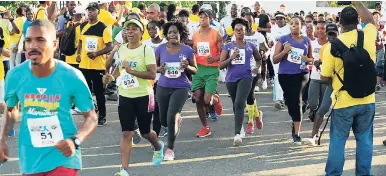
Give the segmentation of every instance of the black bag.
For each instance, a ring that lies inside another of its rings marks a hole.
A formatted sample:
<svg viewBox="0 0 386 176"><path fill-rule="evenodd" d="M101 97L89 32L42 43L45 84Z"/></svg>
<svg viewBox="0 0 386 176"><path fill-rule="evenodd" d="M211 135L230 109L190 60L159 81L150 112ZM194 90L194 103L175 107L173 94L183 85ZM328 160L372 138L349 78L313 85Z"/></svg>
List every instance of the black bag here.
<svg viewBox="0 0 386 176"><path fill-rule="evenodd" d="M358 39L357 46L353 45L349 48L343 43L338 39L331 42L331 54L335 57L341 58L343 61L344 74L343 79L339 76L338 71L334 71L336 75L340 81L343 85L340 91L346 90L350 96L354 98L363 98L369 96L375 92L376 82L376 78L375 63L371 58L368 52L363 48L364 36L363 31L358 30Z"/></svg>
<svg viewBox="0 0 386 176"><path fill-rule="evenodd" d="M75 47L76 29L77 26L81 25L81 31L84 26L85 26L84 22L83 24L78 24L72 25L64 29L63 32L62 36L60 38L59 45L60 53L65 55L67 56L71 56L75 54L77 50L77 47Z"/></svg>

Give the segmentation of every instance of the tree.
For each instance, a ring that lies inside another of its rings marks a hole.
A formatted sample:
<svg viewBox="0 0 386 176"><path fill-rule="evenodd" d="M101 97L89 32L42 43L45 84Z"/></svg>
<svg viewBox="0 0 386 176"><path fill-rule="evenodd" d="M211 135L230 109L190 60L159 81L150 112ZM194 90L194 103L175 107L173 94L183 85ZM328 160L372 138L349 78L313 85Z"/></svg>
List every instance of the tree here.
<svg viewBox="0 0 386 176"><path fill-rule="evenodd" d="M9 11L10 11L13 16L15 16L16 12L16 9L19 8L21 2L23 2L27 4L28 6L32 7L38 5L38 1L0 1L0 6L6 7L5 8Z"/></svg>

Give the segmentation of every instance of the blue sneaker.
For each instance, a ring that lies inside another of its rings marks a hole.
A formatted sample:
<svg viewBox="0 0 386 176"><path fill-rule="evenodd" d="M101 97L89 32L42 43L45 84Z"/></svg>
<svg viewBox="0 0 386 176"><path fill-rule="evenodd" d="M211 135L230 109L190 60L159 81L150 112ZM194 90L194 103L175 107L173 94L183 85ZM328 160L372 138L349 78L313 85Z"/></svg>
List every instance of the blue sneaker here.
<svg viewBox="0 0 386 176"><path fill-rule="evenodd" d="M9 132L8 137L14 137L16 133L14 129L13 129Z"/></svg>
<svg viewBox="0 0 386 176"><path fill-rule="evenodd" d="M164 144L160 139L159 143L161 147L159 151L154 151L153 158L152 160L153 166L159 166L163 160L164 156Z"/></svg>
<svg viewBox="0 0 386 176"><path fill-rule="evenodd" d="M219 120L218 119L219 116L214 112L212 112L208 114L210 115L210 116L213 121Z"/></svg>

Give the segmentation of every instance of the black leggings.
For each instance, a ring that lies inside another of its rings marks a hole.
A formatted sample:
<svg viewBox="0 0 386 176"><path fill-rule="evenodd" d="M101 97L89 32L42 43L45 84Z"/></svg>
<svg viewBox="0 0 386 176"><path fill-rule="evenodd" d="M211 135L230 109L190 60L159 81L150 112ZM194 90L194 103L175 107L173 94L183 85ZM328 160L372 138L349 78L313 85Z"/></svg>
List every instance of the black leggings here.
<svg viewBox="0 0 386 176"><path fill-rule="evenodd" d="M279 81L284 93L284 97L287 103L288 110L289 114L291 117L293 122L301 122L302 118L302 95L309 78L309 74L307 73L300 73L298 74L280 74L278 75Z"/></svg>
<svg viewBox="0 0 386 176"><path fill-rule="evenodd" d="M152 127L155 132L156 132L157 136L159 135L161 127L161 124L159 115L159 111L158 100L156 96L154 97L155 99L155 105L153 115L153 124L152 122L153 127ZM158 95L156 93L157 86L157 83L155 83L153 88L154 92L154 95Z"/></svg>
<svg viewBox="0 0 386 176"><path fill-rule="evenodd" d="M84 69L80 69L85 77L86 80L90 91L93 90L96 97L98 109L99 111L99 117L106 117L106 106L105 101L106 103L104 92L105 91L103 85L103 76L105 72L104 70L96 70Z"/></svg>
<svg viewBox="0 0 386 176"><path fill-rule="evenodd" d="M273 79L275 76L275 74L272 62L270 58L272 57L270 56L269 56L266 62L267 62L267 64L268 74L269 78Z"/></svg>
<svg viewBox="0 0 386 176"><path fill-rule="evenodd" d="M255 98L254 94L254 90L259 78L258 74L257 76L254 77L252 82L252 86L249 94L247 98L247 104L249 105L253 105L254 103Z"/></svg>

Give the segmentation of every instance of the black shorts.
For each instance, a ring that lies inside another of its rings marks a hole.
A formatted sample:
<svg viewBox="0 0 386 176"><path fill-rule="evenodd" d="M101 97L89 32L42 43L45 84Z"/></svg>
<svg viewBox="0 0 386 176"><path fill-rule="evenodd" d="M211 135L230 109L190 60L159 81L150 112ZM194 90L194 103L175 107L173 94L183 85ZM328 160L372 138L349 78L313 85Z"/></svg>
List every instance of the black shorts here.
<svg viewBox="0 0 386 176"><path fill-rule="evenodd" d="M139 129L141 134L147 134L150 132L151 126L152 117L154 109L154 95L150 95L141 97L133 98L129 98L121 96L119 96L119 104L118 108L119 118L122 130L122 132L127 131L134 131L135 129L135 120L137 119Z"/></svg>

